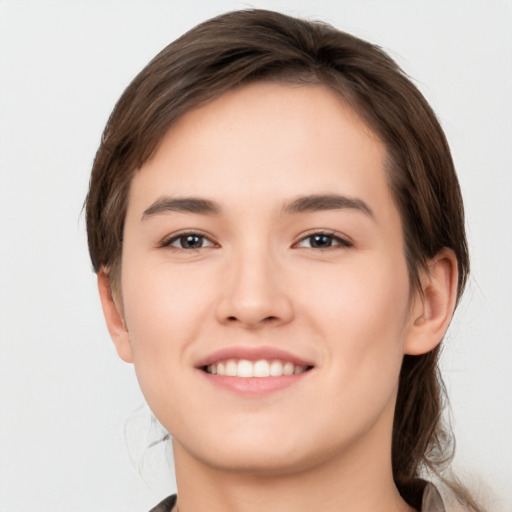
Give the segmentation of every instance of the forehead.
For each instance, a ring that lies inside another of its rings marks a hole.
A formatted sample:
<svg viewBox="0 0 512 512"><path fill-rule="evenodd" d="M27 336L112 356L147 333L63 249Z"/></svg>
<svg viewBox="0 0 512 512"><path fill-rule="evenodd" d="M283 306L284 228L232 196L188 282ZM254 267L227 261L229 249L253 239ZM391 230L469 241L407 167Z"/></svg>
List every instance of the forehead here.
<svg viewBox="0 0 512 512"><path fill-rule="evenodd" d="M388 188L385 173L386 150L383 144L352 109L334 91L323 85L297 85L257 82L236 88L204 106L189 111L175 122L164 137L154 155L134 177L130 192L129 205L144 209L144 204L138 204L143 195L147 200L166 194L186 195L195 194L213 196L220 200L254 201L310 193L338 192L347 195L367 194L373 189Z"/></svg>

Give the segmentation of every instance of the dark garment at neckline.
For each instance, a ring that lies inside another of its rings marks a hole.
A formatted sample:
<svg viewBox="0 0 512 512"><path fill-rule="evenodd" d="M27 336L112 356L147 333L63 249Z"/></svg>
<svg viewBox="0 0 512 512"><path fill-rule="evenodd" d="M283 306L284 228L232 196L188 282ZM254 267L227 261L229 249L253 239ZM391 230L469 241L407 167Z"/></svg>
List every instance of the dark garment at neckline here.
<svg viewBox="0 0 512 512"><path fill-rule="evenodd" d="M421 512L445 512L445 508L441 496L435 487L430 483L420 479L416 479L403 486L399 489L402 496L409 504ZM150 512L171 512L176 502L177 497L175 493L165 499L155 507L150 510Z"/></svg>
<svg viewBox="0 0 512 512"><path fill-rule="evenodd" d="M176 502L176 498L177 496L178 495L174 494L165 499L161 502L155 507L150 510L150 512L170 512L174 506Z"/></svg>

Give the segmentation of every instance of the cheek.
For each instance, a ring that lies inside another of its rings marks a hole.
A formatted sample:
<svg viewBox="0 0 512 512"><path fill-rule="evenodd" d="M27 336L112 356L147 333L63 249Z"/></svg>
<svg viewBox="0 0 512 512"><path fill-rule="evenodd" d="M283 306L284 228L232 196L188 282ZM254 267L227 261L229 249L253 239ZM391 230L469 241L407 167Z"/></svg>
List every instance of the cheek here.
<svg viewBox="0 0 512 512"><path fill-rule="evenodd" d="M168 427L168 418L179 418L183 411L179 401L175 399L180 387L188 384L192 373L189 354L206 323L211 301L211 281L207 280L203 272L191 272L181 268L172 268L164 263L145 265L136 265L136 261L127 258L123 267L123 290L125 318L132 350L134 367L140 387L150 407L160 420Z"/></svg>
<svg viewBox="0 0 512 512"><path fill-rule="evenodd" d="M307 297L310 313L309 318L318 330L322 330L329 341L326 345L326 361L331 361L333 366L333 378L345 379L344 385L348 382L355 382L361 388L380 386L384 381L394 386L397 378L403 355L409 308L409 280L405 261L390 259L381 261L360 261L358 265L349 265L321 278L322 287L312 282L310 288L313 292Z"/></svg>
<svg viewBox="0 0 512 512"><path fill-rule="evenodd" d="M136 367L138 362L151 362L155 369L160 366L157 361L171 365L179 363L187 347L197 336L198 331L204 323L204 316L208 311L208 306L211 302L212 284L206 271L191 271L190 267L172 267L161 262L147 265L134 265L128 260L123 268L123 292L125 317L132 345Z"/></svg>
<svg viewBox="0 0 512 512"><path fill-rule="evenodd" d="M368 257L342 264L335 268L329 266L317 268L314 273L310 272L311 279L303 280L302 293L299 299L320 318L325 326L330 326L343 332L349 330L367 332L371 338L379 338L378 333L405 327L409 302L409 280L405 261L392 259L380 261L374 258Z"/></svg>

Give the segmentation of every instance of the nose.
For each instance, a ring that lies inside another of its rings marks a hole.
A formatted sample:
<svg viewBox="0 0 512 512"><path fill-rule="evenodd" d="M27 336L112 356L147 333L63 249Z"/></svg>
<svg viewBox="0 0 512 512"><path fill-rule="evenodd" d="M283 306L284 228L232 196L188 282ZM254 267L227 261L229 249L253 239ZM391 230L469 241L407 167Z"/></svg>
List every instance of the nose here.
<svg viewBox="0 0 512 512"><path fill-rule="evenodd" d="M290 294L291 290L286 290L282 278L282 273L269 255L252 255L244 257L238 257L235 263L229 266L222 279L221 290L221 296L216 308L217 319L223 324L235 324L250 329L256 329L270 325L283 325L291 321L294 316L294 309Z"/></svg>

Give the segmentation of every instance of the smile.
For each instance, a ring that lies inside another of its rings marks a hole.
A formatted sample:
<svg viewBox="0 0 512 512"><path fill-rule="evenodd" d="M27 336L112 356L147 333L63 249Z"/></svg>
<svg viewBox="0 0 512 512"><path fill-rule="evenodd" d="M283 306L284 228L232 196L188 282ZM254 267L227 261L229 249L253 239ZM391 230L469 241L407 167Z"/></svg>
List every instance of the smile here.
<svg viewBox="0 0 512 512"><path fill-rule="evenodd" d="M308 370L310 367L303 365L297 365L289 361L260 359L256 361L252 361L245 359L227 359L207 366L203 369L208 373L214 375L247 378L262 378L287 376L300 374Z"/></svg>

